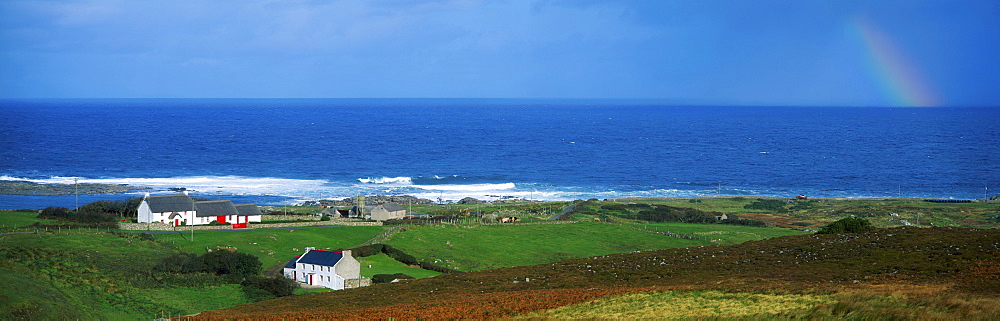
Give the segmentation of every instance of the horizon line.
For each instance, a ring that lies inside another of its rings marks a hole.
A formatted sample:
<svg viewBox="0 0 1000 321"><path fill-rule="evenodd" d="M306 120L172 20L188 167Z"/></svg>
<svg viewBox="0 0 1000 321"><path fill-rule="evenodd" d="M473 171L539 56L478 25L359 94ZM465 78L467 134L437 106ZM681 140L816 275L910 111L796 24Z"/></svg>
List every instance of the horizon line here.
<svg viewBox="0 0 1000 321"><path fill-rule="evenodd" d="M841 107L864 108L914 108L918 109L935 108L998 108L1000 104L993 105L931 106L870 105L809 105L787 104L757 104L686 102L682 99L664 98L628 98L612 97L608 98L564 97L0 97L0 101L83 100L514 100L533 101L626 101L653 102L673 107L806 107Z"/></svg>

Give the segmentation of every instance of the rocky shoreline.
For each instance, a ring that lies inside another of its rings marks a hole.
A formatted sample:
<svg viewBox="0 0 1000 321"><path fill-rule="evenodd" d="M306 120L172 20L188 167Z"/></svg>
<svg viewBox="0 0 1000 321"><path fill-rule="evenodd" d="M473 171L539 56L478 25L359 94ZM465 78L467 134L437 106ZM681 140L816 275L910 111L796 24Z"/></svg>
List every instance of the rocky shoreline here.
<svg viewBox="0 0 1000 321"><path fill-rule="evenodd" d="M136 186L130 186L126 184L97 184L91 183L69 184L43 184L25 181L20 181L0 180L0 195L50 196L79 194L84 195L124 193L139 190L146 190L151 188Z"/></svg>
<svg viewBox="0 0 1000 321"><path fill-rule="evenodd" d="M382 203L394 203L406 205L409 204L415 205L428 204L432 204L432 200L419 198L408 195L370 195L365 197L366 205L376 205ZM356 205L356 197L350 197L340 200L329 200L307 201L302 204L304 206L352 206Z"/></svg>

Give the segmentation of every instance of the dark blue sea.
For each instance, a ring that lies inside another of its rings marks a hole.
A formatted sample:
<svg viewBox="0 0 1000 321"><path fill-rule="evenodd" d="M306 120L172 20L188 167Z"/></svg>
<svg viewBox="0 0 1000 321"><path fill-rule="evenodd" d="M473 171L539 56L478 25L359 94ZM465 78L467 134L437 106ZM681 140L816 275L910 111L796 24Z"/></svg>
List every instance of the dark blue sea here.
<svg viewBox="0 0 1000 321"><path fill-rule="evenodd" d="M55 183L117 183L153 187L152 193L169 193L168 188L187 188L196 196L272 205L299 203L306 200L339 199L360 194L407 194L444 202L469 197L489 200L504 196L545 200L565 200L598 198L714 196L718 195L773 196L975 198L1000 194L1000 108L909 108L674 106L654 101L624 100L408 99L94 99L86 100L1 100L0 110L0 179ZM0 208L73 207L74 196L53 197L0 195ZM139 194L82 196L80 203L99 199L120 200Z"/></svg>

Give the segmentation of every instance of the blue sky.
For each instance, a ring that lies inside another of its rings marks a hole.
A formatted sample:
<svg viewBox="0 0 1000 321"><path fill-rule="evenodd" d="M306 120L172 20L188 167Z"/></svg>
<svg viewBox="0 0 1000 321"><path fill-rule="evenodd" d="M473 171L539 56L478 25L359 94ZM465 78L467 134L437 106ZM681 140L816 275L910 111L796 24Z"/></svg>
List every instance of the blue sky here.
<svg viewBox="0 0 1000 321"><path fill-rule="evenodd" d="M855 1L851 0L770 1L708 0L602 1L598 0L422 1L266 1L104 0L34 1L0 0L0 98L40 97L157 98L357 97L386 98L454 97L505 98L653 98L683 104L904 106L916 102L948 106L1000 106L1000 1L950 0Z"/></svg>

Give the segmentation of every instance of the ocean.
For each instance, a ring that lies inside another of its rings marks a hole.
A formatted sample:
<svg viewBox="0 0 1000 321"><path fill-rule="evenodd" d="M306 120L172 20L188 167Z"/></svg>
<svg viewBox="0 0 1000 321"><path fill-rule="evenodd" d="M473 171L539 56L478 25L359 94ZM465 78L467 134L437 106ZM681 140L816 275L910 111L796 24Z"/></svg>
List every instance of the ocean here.
<svg viewBox="0 0 1000 321"><path fill-rule="evenodd" d="M111 183L153 187L152 194L172 193L167 188L187 188L194 196L270 205L297 204L307 200L340 199L360 194L409 195L445 202L470 197L487 200L511 197L544 200L711 196L770 196L980 198L1000 192L1000 108L914 108L679 106L642 100L396 99L93 99L59 100L0 100L0 179L53 183ZM76 197L0 195L0 208L74 207ZM80 196L80 203L101 199L116 200L143 195L139 192L130 194Z"/></svg>

